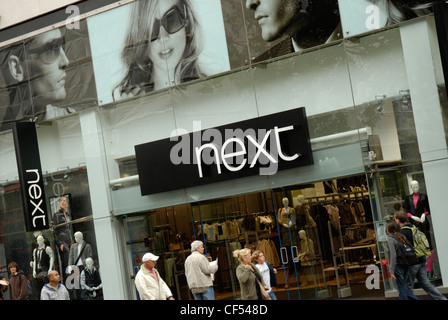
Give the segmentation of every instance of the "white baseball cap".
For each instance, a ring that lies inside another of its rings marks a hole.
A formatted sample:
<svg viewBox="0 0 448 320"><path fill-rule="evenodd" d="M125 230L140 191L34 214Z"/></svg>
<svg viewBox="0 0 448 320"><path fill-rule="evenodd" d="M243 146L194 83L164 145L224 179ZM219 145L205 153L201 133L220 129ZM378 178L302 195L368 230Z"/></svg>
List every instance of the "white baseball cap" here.
<svg viewBox="0 0 448 320"><path fill-rule="evenodd" d="M151 253L147 253L142 257L142 261L145 262L149 260L153 261L157 261L159 257L160 256L157 256Z"/></svg>

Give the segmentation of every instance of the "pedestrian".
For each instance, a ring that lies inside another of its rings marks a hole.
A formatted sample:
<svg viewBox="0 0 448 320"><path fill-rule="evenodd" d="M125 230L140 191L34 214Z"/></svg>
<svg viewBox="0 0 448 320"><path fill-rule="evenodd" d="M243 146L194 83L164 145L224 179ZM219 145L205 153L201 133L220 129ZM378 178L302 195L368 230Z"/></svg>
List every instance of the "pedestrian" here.
<svg viewBox="0 0 448 320"><path fill-rule="evenodd" d="M236 269L236 275L240 285L241 291L241 296L242 300L263 300L263 293L261 290L267 291L269 289L266 285L259 271L255 265L251 262L252 258L250 249L245 248L240 250L236 250L233 252L233 256L239 259L240 263Z"/></svg>
<svg viewBox="0 0 448 320"><path fill-rule="evenodd" d="M417 280L421 288L423 288L433 299L438 300L447 300L447 298L443 295L437 289L430 281L427 276L426 267L427 269L427 262L428 256L424 254L420 256L417 252L418 264L411 266L407 283L408 290L412 290L414 286L415 280ZM413 232L413 228L416 228L416 226L412 225L409 221L407 214L403 211L394 213L395 221L400 228L400 233L404 235L408 240L412 246L415 246Z"/></svg>
<svg viewBox="0 0 448 320"><path fill-rule="evenodd" d="M210 263L204 254L204 245L202 241L197 240L191 243L191 253L187 258L185 262L185 273L188 285L192 293L195 300L214 300L214 294L212 274L216 273L218 269L217 259L216 261Z"/></svg>
<svg viewBox="0 0 448 320"><path fill-rule="evenodd" d="M70 300L69 293L67 289L64 285L60 283L60 277L59 272L55 270L51 270L48 274L49 283L44 285L41 291L41 295L40 300Z"/></svg>
<svg viewBox="0 0 448 320"><path fill-rule="evenodd" d="M278 288L276 276L277 270L270 265L266 259L263 251L257 250L252 253L252 260L255 264L263 278L264 282L268 288L268 293L273 300L278 300L272 288L273 287Z"/></svg>
<svg viewBox="0 0 448 320"><path fill-rule="evenodd" d="M410 267L397 261L397 250L402 243L409 245L409 241L399 232L399 228L395 221L391 220L387 221L386 230L388 237L388 243L390 252L389 263L389 269L391 276L396 282L400 300L421 300L414 295L413 291L407 288L406 283L410 271Z"/></svg>
<svg viewBox="0 0 448 320"><path fill-rule="evenodd" d="M143 256L142 261L143 263L135 278L135 285L138 291L141 300L175 300L173 296L169 287L161 277L159 273L155 268L155 266L159 257L151 253L147 253Z"/></svg>
<svg viewBox="0 0 448 320"><path fill-rule="evenodd" d="M10 291L10 300L28 300L28 290L27 279L22 270L19 270L19 265L15 262L10 262L8 265L8 271L10 274L10 279L9 283Z"/></svg>

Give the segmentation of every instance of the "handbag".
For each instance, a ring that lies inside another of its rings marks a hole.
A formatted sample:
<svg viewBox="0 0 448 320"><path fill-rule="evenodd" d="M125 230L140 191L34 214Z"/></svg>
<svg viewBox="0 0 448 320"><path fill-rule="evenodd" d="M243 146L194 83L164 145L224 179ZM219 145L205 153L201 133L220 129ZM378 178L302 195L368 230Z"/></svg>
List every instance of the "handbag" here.
<svg viewBox="0 0 448 320"><path fill-rule="evenodd" d="M272 299L269 294L265 289L261 282L256 278L258 284L260 289L262 300L272 300Z"/></svg>

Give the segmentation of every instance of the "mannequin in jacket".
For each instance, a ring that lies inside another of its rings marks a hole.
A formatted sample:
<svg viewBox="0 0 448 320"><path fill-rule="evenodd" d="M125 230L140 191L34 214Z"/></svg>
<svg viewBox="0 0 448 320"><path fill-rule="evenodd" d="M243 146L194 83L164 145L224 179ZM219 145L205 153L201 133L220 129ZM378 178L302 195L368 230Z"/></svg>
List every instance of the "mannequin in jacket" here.
<svg viewBox="0 0 448 320"><path fill-rule="evenodd" d="M36 238L37 243L37 247L33 251L33 260L30 264L33 270L33 277L35 278L39 277L46 278L49 271L54 269L54 252L50 246L46 245L44 237L41 235Z"/></svg>
<svg viewBox="0 0 448 320"><path fill-rule="evenodd" d="M85 261L86 267L81 273L81 288L82 290L81 295L81 299L87 300L90 299L97 299L102 297L102 283L99 270L95 268L93 259L89 256Z"/></svg>
<svg viewBox="0 0 448 320"><path fill-rule="evenodd" d="M70 249L69 258L69 266L76 265L82 271L85 265L85 261L88 257L92 257L92 250L90 245L84 240L82 232L78 231L74 235L76 243L71 245Z"/></svg>
<svg viewBox="0 0 448 320"><path fill-rule="evenodd" d="M36 289L36 292L40 292L43 286L49 281L47 276L50 271L54 269L54 264L55 260L54 257L54 253L51 247L46 244L45 238L40 234L36 239L37 246L33 251L32 255L32 259L33 259L30 263L32 270L34 285Z"/></svg>
<svg viewBox="0 0 448 320"><path fill-rule="evenodd" d="M282 199L283 207L284 208L280 208L278 214L279 223L284 227L287 228L291 228L294 224L295 226L295 212L294 208L289 206L289 199L285 197Z"/></svg>
<svg viewBox="0 0 448 320"><path fill-rule="evenodd" d="M425 223L426 215L429 215L429 205L428 200L426 194L419 193L419 185L418 181L414 180L409 184L413 193L406 198L405 204L405 208L407 212L408 217L419 223Z"/></svg>

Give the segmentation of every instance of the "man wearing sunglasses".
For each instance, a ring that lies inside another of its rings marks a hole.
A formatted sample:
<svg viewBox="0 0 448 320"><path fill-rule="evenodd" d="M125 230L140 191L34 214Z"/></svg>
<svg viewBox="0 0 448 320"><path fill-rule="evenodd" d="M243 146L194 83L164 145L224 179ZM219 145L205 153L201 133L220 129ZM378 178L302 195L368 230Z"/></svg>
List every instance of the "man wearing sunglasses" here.
<svg viewBox="0 0 448 320"><path fill-rule="evenodd" d="M15 88L29 80L32 103L32 109L25 104L14 104L11 102L5 115L5 120L19 120L24 117L33 115L39 117L39 120L44 120L49 116L54 117L61 116L69 112L64 108L59 109L52 104L65 100L66 94L65 82L66 74L65 69L69 62L67 57L63 48L64 42L60 29L55 29L38 35L25 42L25 54L16 55L12 50L7 59L7 70L9 73L5 78L11 79L16 82L10 87ZM26 99L23 93L19 93L15 93L16 97L10 95L10 99ZM25 110L16 110L18 105ZM22 95L17 98L18 94ZM5 67L3 71L5 74Z"/></svg>
<svg viewBox="0 0 448 320"><path fill-rule="evenodd" d="M285 36L288 37L255 59L255 62L261 61L301 50L328 42L342 37L338 5L338 0L242 0L246 2L246 8L254 12L254 17L261 29L261 33L263 40L270 42Z"/></svg>

